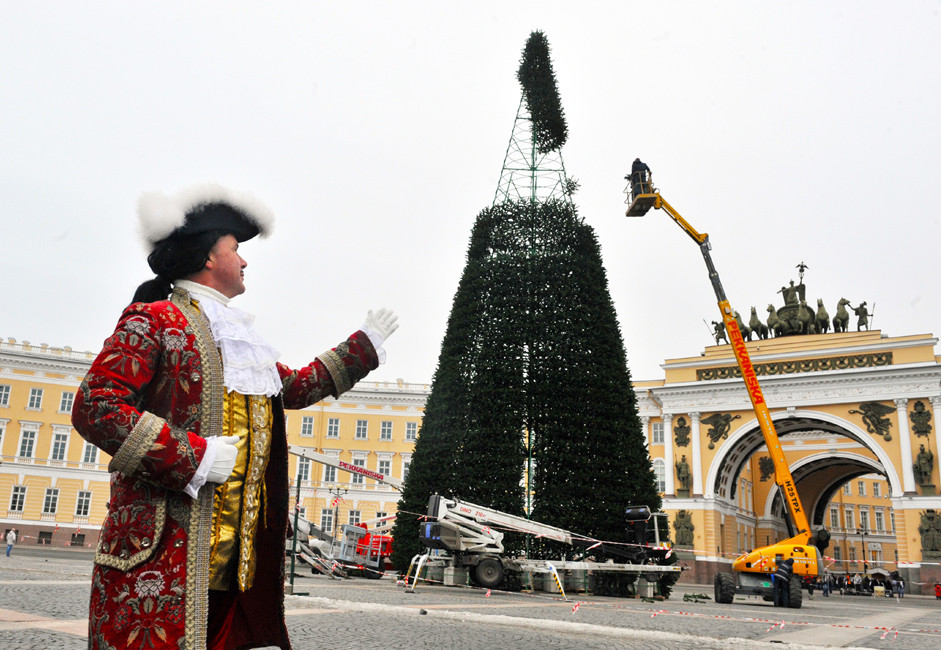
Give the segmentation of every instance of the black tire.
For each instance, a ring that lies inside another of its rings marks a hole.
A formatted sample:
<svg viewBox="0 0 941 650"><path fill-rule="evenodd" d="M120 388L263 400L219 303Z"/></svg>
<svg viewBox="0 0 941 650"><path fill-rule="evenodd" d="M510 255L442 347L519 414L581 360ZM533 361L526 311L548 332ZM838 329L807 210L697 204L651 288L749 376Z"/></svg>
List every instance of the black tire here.
<svg viewBox="0 0 941 650"><path fill-rule="evenodd" d="M796 575L792 575L789 580L788 587L788 594L789 598L788 603L789 608L799 609L802 605L802 595L801 578Z"/></svg>
<svg viewBox="0 0 941 650"><path fill-rule="evenodd" d="M492 558L482 558L474 569L474 577L476 582L481 586L487 588L495 588L503 581L504 575L504 570L502 564L498 559Z"/></svg>
<svg viewBox="0 0 941 650"><path fill-rule="evenodd" d="M733 575L728 573L719 573L715 576L714 585L714 597L716 602L720 604L730 604L734 601L735 587L735 580Z"/></svg>

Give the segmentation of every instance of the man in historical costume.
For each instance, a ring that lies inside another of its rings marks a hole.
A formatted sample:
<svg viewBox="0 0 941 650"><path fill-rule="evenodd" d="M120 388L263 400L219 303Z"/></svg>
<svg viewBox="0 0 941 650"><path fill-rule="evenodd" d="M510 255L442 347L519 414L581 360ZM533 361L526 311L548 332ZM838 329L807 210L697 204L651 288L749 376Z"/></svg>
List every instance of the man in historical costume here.
<svg viewBox="0 0 941 650"><path fill-rule="evenodd" d="M364 327L302 369L293 370L277 362L278 353L253 329L251 315L228 306L229 299L244 292L245 261L238 252L238 243L269 232L274 222L270 210L252 196L211 184L185 190L176 195L145 194L137 207L143 234L151 251L147 261L158 277L142 284L87 374L75 399L72 422L82 436L111 455L111 495L96 554L91 593L89 641L90 648L291 648L284 619L284 556L288 525L288 458L284 408L299 409L344 392L383 361L382 343L398 326L389 310L369 311Z"/></svg>

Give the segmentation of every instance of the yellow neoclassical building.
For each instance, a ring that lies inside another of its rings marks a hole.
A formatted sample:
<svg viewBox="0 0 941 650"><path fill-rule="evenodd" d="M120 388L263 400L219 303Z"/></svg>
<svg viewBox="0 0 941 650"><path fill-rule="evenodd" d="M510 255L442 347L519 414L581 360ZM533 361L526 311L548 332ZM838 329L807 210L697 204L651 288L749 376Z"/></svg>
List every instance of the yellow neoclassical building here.
<svg viewBox="0 0 941 650"><path fill-rule="evenodd" d="M750 341L747 346L812 530L827 528L832 538L824 553L832 573L860 573L874 569L899 570L910 584L941 581L941 497L937 496L939 447L936 415L941 407L941 359L936 352L937 339L930 334L890 337L876 330L795 336ZM780 491L774 481L773 466L731 348L726 344L707 347L699 356L666 360L663 380L636 383L639 411L646 428L653 466L676 537L692 570L683 579L708 585L717 571L725 571L739 553L789 538Z"/></svg>
<svg viewBox="0 0 941 650"><path fill-rule="evenodd" d="M859 573L876 568L903 571L910 583L941 581L941 508L937 412L941 409L941 363L933 335L889 336L863 331L757 340L747 344L811 526L830 530L831 543L824 553L831 572ZM708 346L697 356L665 360L663 379L634 382L653 467L674 537L689 568L682 580L707 584L741 552L789 537L779 490L775 485L767 451L729 345ZM70 425L71 402L94 353L0 339L0 529L17 528L23 543L94 546L109 493L106 456L80 438ZM307 409L287 412L288 441L385 475L405 478L430 387L425 384L363 382L337 400L328 399ZM399 492L373 480L291 456L292 500L299 487L301 514L330 533L344 523L363 522L395 513ZM932 462L917 466L926 453Z"/></svg>
<svg viewBox="0 0 941 650"><path fill-rule="evenodd" d="M0 339L0 530L17 529L20 543L94 547L105 514L109 493L108 456L81 438L71 426L70 415L75 394L96 353ZM289 444L307 447L382 474L404 479L407 472L430 386L403 382L362 382L338 399L327 399L307 409L286 411ZM291 455L289 469L292 480L292 502L300 486L301 514L330 532L339 524L358 522L396 513L398 492L376 481Z"/></svg>

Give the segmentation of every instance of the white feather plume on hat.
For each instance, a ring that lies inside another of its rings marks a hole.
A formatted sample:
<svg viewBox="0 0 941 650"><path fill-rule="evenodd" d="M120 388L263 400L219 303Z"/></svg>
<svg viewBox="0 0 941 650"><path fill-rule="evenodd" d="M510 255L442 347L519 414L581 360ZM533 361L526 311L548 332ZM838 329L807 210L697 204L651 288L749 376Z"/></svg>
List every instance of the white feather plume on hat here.
<svg viewBox="0 0 941 650"><path fill-rule="evenodd" d="M148 249L152 248L158 243L185 226L190 227L199 219L200 209L215 204L228 206L234 210L264 238L271 234L274 224L274 214L267 206L254 196L248 193L229 189L214 182L186 187L173 195L168 195L161 192L146 192L139 198L137 208L140 234ZM190 224L186 223L189 216Z"/></svg>

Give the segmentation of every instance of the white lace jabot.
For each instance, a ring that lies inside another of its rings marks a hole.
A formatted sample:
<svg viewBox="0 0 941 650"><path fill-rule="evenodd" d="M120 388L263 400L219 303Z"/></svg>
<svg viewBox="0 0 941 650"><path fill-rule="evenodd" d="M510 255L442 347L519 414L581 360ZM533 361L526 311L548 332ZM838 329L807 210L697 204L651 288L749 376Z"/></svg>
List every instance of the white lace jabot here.
<svg viewBox="0 0 941 650"><path fill-rule="evenodd" d="M253 328L254 315L228 305L229 299L214 289L186 280L176 280L174 285L191 293L199 302L199 308L209 321L214 340L221 350L224 375L224 384L227 389L245 395L262 395L273 397L282 391L282 383L276 365L280 353L259 335Z"/></svg>

